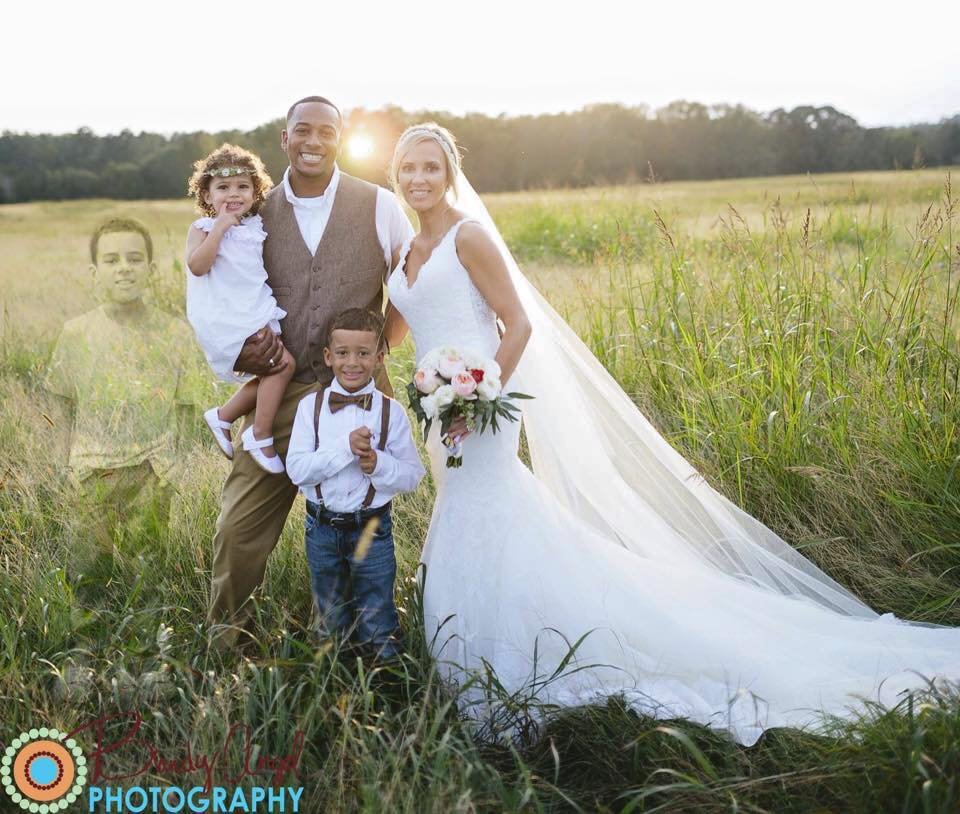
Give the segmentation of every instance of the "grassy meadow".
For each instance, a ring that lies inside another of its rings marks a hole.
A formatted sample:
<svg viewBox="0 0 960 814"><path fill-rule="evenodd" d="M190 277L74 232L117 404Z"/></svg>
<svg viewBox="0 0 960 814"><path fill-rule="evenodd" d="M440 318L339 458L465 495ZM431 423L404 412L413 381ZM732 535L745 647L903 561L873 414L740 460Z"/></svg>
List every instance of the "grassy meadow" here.
<svg viewBox="0 0 960 814"><path fill-rule="evenodd" d="M155 244L154 302L182 313L183 272L178 260L192 208L187 200L154 202L91 201L0 206L0 616L0 743L41 724L68 731L96 715L136 709L143 713L145 738L174 753L189 741L197 753L217 749L234 723L248 724L265 753L285 753L297 729L307 734L301 769L305 811L435 812L542 811L950 812L960 809L960 695L934 690L906 699L896 713L867 707L856 720L834 723L831 737L776 729L748 750L692 723L642 720L613 699L603 706L571 710L557 717L531 746L477 742L434 676L420 636L414 572L431 509L432 485L397 501L398 596L409 649L400 667L381 671L328 647L317 649L308 627L311 606L302 547L303 504L299 500L271 562L258 606L257 646L221 657L203 646L212 534L227 465L198 429L167 527L119 537L112 570L92 590L64 570L77 513L74 493L62 471L63 421L40 387L46 362L63 321L94 306L87 242L95 224L109 215L135 215L152 228ZM721 491L763 521L877 610L928 623L960 625L960 196L943 170L920 170L491 195L487 203L520 263L662 433ZM114 774L143 764L143 752L129 746L109 757ZM389 359L395 385L410 376L410 341ZM150 771L153 785L180 781L161 771Z"/></svg>

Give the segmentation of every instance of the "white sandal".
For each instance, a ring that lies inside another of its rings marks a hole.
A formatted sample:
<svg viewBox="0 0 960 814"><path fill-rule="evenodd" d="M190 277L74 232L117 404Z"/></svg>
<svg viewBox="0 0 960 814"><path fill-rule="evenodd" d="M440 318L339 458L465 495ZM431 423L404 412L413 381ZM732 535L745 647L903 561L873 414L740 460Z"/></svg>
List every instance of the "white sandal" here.
<svg viewBox="0 0 960 814"><path fill-rule="evenodd" d="M242 433L241 438L244 449L248 451L258 465L266 471L272 474L282 474L285 470L283 463L278 455L271 458L263 454L260 450L265 447L273 445L274 441L273 436L259 440L254 437L252 424Z"/></svg>
<svg viewBox="0 0 960 814"><path fill-rule="evenodd" d="M232 440L223 430L229 430L232 426L230 422L222 421L219 417L219 408L213 407L206 411L203 415L205 422L212 432L217 444L227 459L233 460L234 454L234 446Z"/></svg>

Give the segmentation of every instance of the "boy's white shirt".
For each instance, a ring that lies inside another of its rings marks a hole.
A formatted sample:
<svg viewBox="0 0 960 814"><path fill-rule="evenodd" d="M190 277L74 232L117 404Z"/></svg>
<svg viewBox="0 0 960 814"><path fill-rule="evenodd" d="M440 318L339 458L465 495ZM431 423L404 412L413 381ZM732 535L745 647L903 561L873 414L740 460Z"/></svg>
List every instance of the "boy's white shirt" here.
<svg viewBox="0 0 960 814"><path fill-rule="evenodd" d="M315 254L327 226L339 184L340 169L336 164L330 182L322 195L308 198L300 198L295 195L289 181L289 167L285 170L282 183L286 199L291 204L303 239L311 254ZM383 187L378 187L375 210L375 227L388 269L392 267L392 256L414 233L411 223L403 211L395 195Z"/></svg>
<svg viewBox="0 0 960 814"><path fill-rule="evenodd" d="M378 508L398 494L413 491L424 476L425 471L415 445L409 420L401 405L395 402L390 409L388 440L385 451L378 450L383 399L388 397L377 391L372 380L361 390L350 393L335 380L324 390L324 400L319 421L319 448L315 449L314 412L316 393L310 393L300 401L295 418L285 463L288 476L309 501L316 502L316 485L320 485L325 506L332 511L348 512L360 509L371 482L376 491L370 508ZM359 459L350 449L349 434L360 426L367 426L372 432L371 444L377 452L377 464L371 476L364 474L360 468ZM355 405L347 405L334 414L329 411L329 392L351 395L374 392L370 411Z"/></svg>

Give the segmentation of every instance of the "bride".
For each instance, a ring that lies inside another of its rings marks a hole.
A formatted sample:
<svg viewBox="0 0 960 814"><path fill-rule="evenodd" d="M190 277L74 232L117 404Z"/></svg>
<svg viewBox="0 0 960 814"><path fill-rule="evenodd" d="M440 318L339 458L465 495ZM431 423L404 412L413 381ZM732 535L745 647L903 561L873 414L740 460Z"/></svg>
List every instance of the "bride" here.
<svg viewBox="0 0 960 814"><path fill-rule="evenodd" d="M463 441L463 467L449 469L436 421L426 442L438 494L422 558L425 633L444 679L470 688L460 699L475 717L490 715L476 676L492 676L508 694L530 694L539 705L571 706L619 695L635 711L660 718L686 718L726 732L744 744L753 744L767 727L819 727L826 715L848 715L869 699L891 707L909 690L929 687L930 680L960 680L960 630L913 624L877 614L761 524L717 493L653 428L607 372L519 271L481 202L462 175L456 141L447 130L430 122L407 129L396 144L391 173L395 187L419 217L420 231L403 249L388 283L387 341L393 348L412 330L418 360L438 346L454 346L497 359L506 391L518 390L536 397L522 403L533 472L518 458L519 423L507 424L497 433L470 434L461 419L449 432Z"/></svg>

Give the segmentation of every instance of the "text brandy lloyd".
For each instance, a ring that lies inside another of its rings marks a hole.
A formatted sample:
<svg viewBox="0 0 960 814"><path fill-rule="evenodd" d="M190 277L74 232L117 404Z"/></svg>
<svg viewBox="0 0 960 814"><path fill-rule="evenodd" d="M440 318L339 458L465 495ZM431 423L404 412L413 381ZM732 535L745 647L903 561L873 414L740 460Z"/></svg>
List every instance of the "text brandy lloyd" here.
<svg viewBox="0 0 960 814"><path fill-rule="evenodd" d="M289 753L282 755L261 754L258 746L253 743L251 727L235 723L226 734L222 747L207 754L195 752L189 742L185 744L183 753L175 757L162 754L155 745L138 736L143 720L138 711L93 719L68 735L83 743L83 734L94 739L94 747L84 749L88 765L88 781L91 786L129 780L151 773L165 777L203 773L203 791L210 792L216 779L221 784L236 785L245 777L267 782L276 787L290 774L299 781L299 764L304 747L305 733L299 730L295 732ZM112 774L107 771L106 759L109 754L119 755L120 749L126 760L141 752L144 759L135 770L126 773ZM236 760L238 765L228 766L228 760Z"/></svg>

